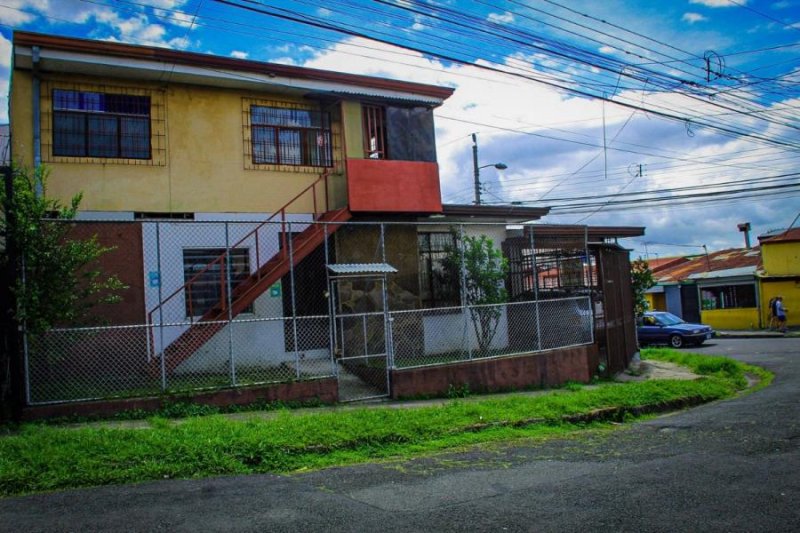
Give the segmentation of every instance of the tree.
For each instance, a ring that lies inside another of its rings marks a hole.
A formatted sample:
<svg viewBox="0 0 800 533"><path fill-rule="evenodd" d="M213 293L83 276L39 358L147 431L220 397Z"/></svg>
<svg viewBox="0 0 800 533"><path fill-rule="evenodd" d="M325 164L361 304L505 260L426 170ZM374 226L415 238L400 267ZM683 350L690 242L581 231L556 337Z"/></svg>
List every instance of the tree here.
<svg viewBox="0 0 800 533"><path fill-rule="evenodd" d="M647 309L647 301L645 297L645 293L649 288L653 287L656 283L652 272L647 261L640 257L631 263L631 271L632 291L634 299L634 309L637 316L642 315Z"/></svg>
<svg viewBox="0 0 800 533"><path fill-rule="evenodd" d="M454 245L445 247L445 257L442 262L445 275L451 284L461 287L463 302L469 306L470 315L481 354L488 354L491 343L496 333L502 313L499 304L505 303L508 298L505 283L508 271L508 261L486 235L474 236L462 236L453 229Z"/></svg>
<svg viewBox="0 0 800 533"><path fill-rule="evenodd" d="M82 198L81 194L74 195L68 206L46 196L47 169L40 167L35 170L15 169L13 173L13 196L9 198L2 194L3 216L0 222L0 231L14 240L20 253L19 278L11 281L17 303L15 317L19 323L24 323L28 333L37 335L58 324L69 323L86 316L86 311L96 304L120 301L119 290L126 288L115 275L103 276L96 264L97 259L114 248L103 247L94 236L88 239L72 239L69 234L72 225L67 222L75 218ZM9 259L4 246L0 260L5 266ZM7 220L13 220L15 224L9 225Z"/></svg>

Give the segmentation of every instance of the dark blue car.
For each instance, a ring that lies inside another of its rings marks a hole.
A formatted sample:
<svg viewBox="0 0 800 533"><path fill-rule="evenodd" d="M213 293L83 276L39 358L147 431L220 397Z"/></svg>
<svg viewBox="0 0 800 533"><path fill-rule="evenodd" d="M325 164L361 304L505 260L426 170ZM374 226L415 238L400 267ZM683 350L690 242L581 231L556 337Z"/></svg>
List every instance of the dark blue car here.
<svg viewBox="0 0 800 533"><path fill-rule="evenodd" d="M667 344L674 348L680 348L686 345L700 345L705 341L712 338L714 334L713 329L707 325L687 323L680 318L670 313L654 311L644 313L637 321L637 337L641 346L652 344Z"/></svg>

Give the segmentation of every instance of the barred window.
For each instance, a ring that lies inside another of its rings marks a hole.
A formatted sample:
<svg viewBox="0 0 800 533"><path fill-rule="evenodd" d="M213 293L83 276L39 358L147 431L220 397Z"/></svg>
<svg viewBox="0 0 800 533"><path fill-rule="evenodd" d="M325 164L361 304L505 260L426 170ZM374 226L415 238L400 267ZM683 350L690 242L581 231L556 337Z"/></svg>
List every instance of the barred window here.
<svg viewBox="0 0 800 533"><path fill-rule="evenodd" d="M455 306L460 305L460 279L445 271L443 260L448 256L448 250L455 248L456 242L453 233L431 232L418 234L420 295L424 307L433 308Z"/></svg>
<svg viewBox="0 0 800 533"><path fill-rule="evenodd" d="M222 288L227 282L226 264L219 259L225 252L225 248L192 248L194 249L183 249L184 282L190 284L185 293L185 301L186 317L201 316L214 306L221 303ZM230 264L231 287L234 289L245 279L250 275L250 258L248 249L230 249ZM244 311L252 313L252 305Z"/></svg>
<svg viewBox="0 0 800 533"><path fill-rule="evenodd" d="M388 159L386 133L386 117L385 110L382 106L368 105L362 105L363 110L365 151L369 159Z"/></svg>
<svg viewBox="0 0 800 533"><path fill-rule="evenodd" d="M250 109L252 154L253 164L268 164L327 167L332 167L332 146L329 114L323 112L304 109L295 109L252 105Z"/></svg>
<svg viewBox="0 0 800 533"><path fill-rule="evenodd" d="M150 97L107 93L54 89L53 94L53 156L143 159L151 159Z"/></svg>

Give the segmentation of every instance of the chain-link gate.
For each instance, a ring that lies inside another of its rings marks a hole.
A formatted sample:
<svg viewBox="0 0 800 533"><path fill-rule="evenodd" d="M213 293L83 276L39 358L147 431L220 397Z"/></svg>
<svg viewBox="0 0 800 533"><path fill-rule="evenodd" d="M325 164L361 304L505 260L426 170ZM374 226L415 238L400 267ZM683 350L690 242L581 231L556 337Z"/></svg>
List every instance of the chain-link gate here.
<svg viewBox="0 0 800 533"><path fill-rule="evenodd" d="M388 264L344 264L340 265L329 265L332 345L335 359L340 401L351 401L385 397L390 394L390 378L392 346L389 310L387 304L386 274L397 272Z"/></svg>

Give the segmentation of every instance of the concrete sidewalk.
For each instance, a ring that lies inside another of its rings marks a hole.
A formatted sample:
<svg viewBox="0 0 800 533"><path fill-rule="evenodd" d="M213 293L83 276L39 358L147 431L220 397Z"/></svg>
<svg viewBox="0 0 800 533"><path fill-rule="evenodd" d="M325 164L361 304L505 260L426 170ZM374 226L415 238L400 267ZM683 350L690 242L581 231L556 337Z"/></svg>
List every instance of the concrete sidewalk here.
<svg viewBox="0 0 800 533"><path fill-rule="evenodd" d="M766 339L800 337L800 331L796 328L790 328L786 334L779 331L765 329L755 330L720 330L716 331L716 336L719 338L727 338L731 339L736 338L761 338Z"/></svg>

